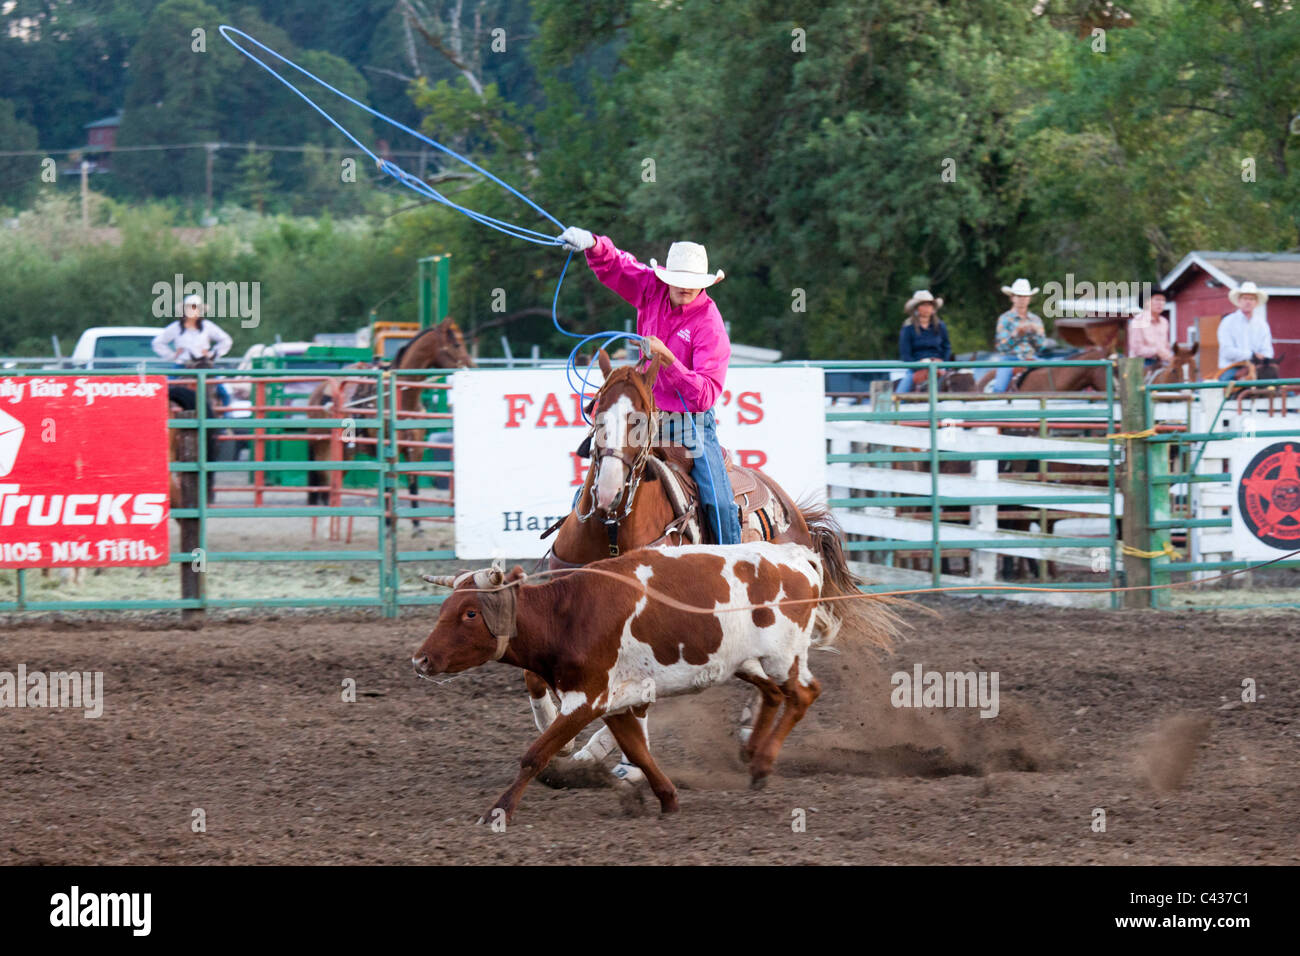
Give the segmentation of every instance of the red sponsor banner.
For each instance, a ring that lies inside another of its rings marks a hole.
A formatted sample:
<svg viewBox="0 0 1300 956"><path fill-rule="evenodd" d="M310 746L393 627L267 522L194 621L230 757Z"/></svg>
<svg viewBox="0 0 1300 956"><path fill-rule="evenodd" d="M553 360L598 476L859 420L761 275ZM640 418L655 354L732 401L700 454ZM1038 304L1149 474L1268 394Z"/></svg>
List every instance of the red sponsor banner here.
<svg viewBox="0 0 1300 956"><path fill-rule="evenodd" d="M159 376L78 377L34 375L0 378L0 568L161 565L167 563L169 550L168 403L166 378Z"/></svg>

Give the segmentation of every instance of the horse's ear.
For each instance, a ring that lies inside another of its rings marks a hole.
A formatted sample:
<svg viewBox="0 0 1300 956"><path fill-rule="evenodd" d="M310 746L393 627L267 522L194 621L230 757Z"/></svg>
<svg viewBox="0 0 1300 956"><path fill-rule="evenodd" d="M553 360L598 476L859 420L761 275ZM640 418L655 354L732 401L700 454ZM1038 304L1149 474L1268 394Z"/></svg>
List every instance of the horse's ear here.
<svg viewBox="0 0 1300 956"><path fill-rule="evenodd" d="M588 401L584 407L584 411L588 417L591 415L595 406L596 399L593 398Z"/></svg>
<svg viewBox="0 0 1300 956"><path fill-rule="evenodd" d="M647 370L644 375L644 381L647 388L652 390L661 367L662 354L656 352Z"/></svg>
<svg viewBox="0 0 1300 956"><path fill-rule="evenodd" d="M1194 342L1190 351L1189 354L1194 356L1198 353L1199 347L1199 339L1195 342Z"/></svg>
<svg viewBox="0 0 1300 956"><path fill-rule="evenodd" d="M602 373L605 378L609 377L612 371L612 363L607 353L604 349L600 349L597 354L598 363Z"/></svg>

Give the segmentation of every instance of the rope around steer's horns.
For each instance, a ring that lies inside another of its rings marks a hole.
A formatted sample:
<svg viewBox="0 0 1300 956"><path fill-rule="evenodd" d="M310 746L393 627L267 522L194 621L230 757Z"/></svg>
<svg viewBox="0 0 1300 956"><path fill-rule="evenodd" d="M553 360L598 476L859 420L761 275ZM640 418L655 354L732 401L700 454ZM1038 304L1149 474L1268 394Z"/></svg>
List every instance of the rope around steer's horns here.
<svg viewBox="0 0 1300 956"><path fill-rule="evenodd" d="M491 587L456 588L464 592L499 592L541 577L557 574L588 573L604 576L636 587L644 594L678 610L701 614L748 611L775 606L780 607L804 604L817 604L858 599L877 599L928 593L983 591L1030 591L1038 593L1115 593L1162 590L1205 584L1265 568L1300 555L1299 549L1264 562L1203 579L1154 585L1129 586L1108 588L1050 588L1000 585L953 586L880 592L863 592L852 594L800 599L785 599L735 607L707 608L686 604L636 579L588 565L570 569L554 569L542 571ZM478 575L483 571L440 576L421 575L423 580L439 586L452 587L453 582L471 573Z"/></svg>

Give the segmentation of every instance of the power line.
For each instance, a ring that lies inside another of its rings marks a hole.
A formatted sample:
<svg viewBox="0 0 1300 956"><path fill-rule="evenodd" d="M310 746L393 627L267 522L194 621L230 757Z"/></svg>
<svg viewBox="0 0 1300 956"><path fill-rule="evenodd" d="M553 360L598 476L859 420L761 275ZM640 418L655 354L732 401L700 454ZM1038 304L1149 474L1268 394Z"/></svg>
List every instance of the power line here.
<svg viewBox="0 0 1300 956"><path fill-rule="evenodd" d="M214 142L179 144L162 144L104 147L85 146L73 148L41 150L20 150L0 151L0 157L69 155L76 153L106 153L203 149L219 150L300 152L315 151L334 154L355 154L360 151L353 148L320 146L313 143L295 146L215 141ZM427 156L432 158L436 155L429 151L388 150L386 155L416 158Z"/></svg>

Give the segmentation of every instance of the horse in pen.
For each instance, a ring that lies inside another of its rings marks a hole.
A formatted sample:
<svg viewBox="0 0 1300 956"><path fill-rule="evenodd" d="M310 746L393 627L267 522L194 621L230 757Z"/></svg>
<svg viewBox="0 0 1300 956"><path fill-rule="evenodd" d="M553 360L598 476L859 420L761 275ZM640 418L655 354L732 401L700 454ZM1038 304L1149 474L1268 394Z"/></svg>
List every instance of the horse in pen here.
<svg viewBox="0 0 1300 956"><path fill-rule="evenodd" d="M444 321L421 331L400 349L391 364L392 370L453 369L474 367L474 361L467 349L463 333L454 319L447 317ZM374 417L377 409L376 391L372 381L327 379L315 387L308 400L308 416L313 418ZM313 429L309 431L308 456L311 461L346 460L354 457L359 443L373 445L377 442L372 432L332 448L330 429ZM414 379L408 377L395 383L397 417L416 417L423 415L423 390ZM342 473L314 471L309 474L308 505L329 505ZM413 464L423 461L425 450L420 428L398 431L398 455ZM419 475L411 471L408 480L408 492L413 501L419 494ZM420 533L418 519L412 519L416 535ZM372 368L376 366L361 364L352 368Z"/></svg>
<svg viewBox="0 0 1300 956"><path fill-rule="evenodd" d="M510 820L528 783L588 724L603 718L625 754L645 775L665 814L678 811L677 791L650 754L640 719L655 699L697 692L735 677L757 687L762 703L745 748L753 788L763 787L785 739L821 692L808 665L809 648L831 643L841 629L840 619L823 603L825 567L823 556L800 544L754 543L728 546L690 546L633 551L543 583L530 584L518 565L506 576L498 568L425 579L454 589L442 606L435 628L411 657L418 676L429 678L499 661L538 675L560 695L560 712L522 757L520 773L484 818ZM854 635L879 647L890 646L896 622L886 600L863 596L857 600L866 629Z"/></svg>

